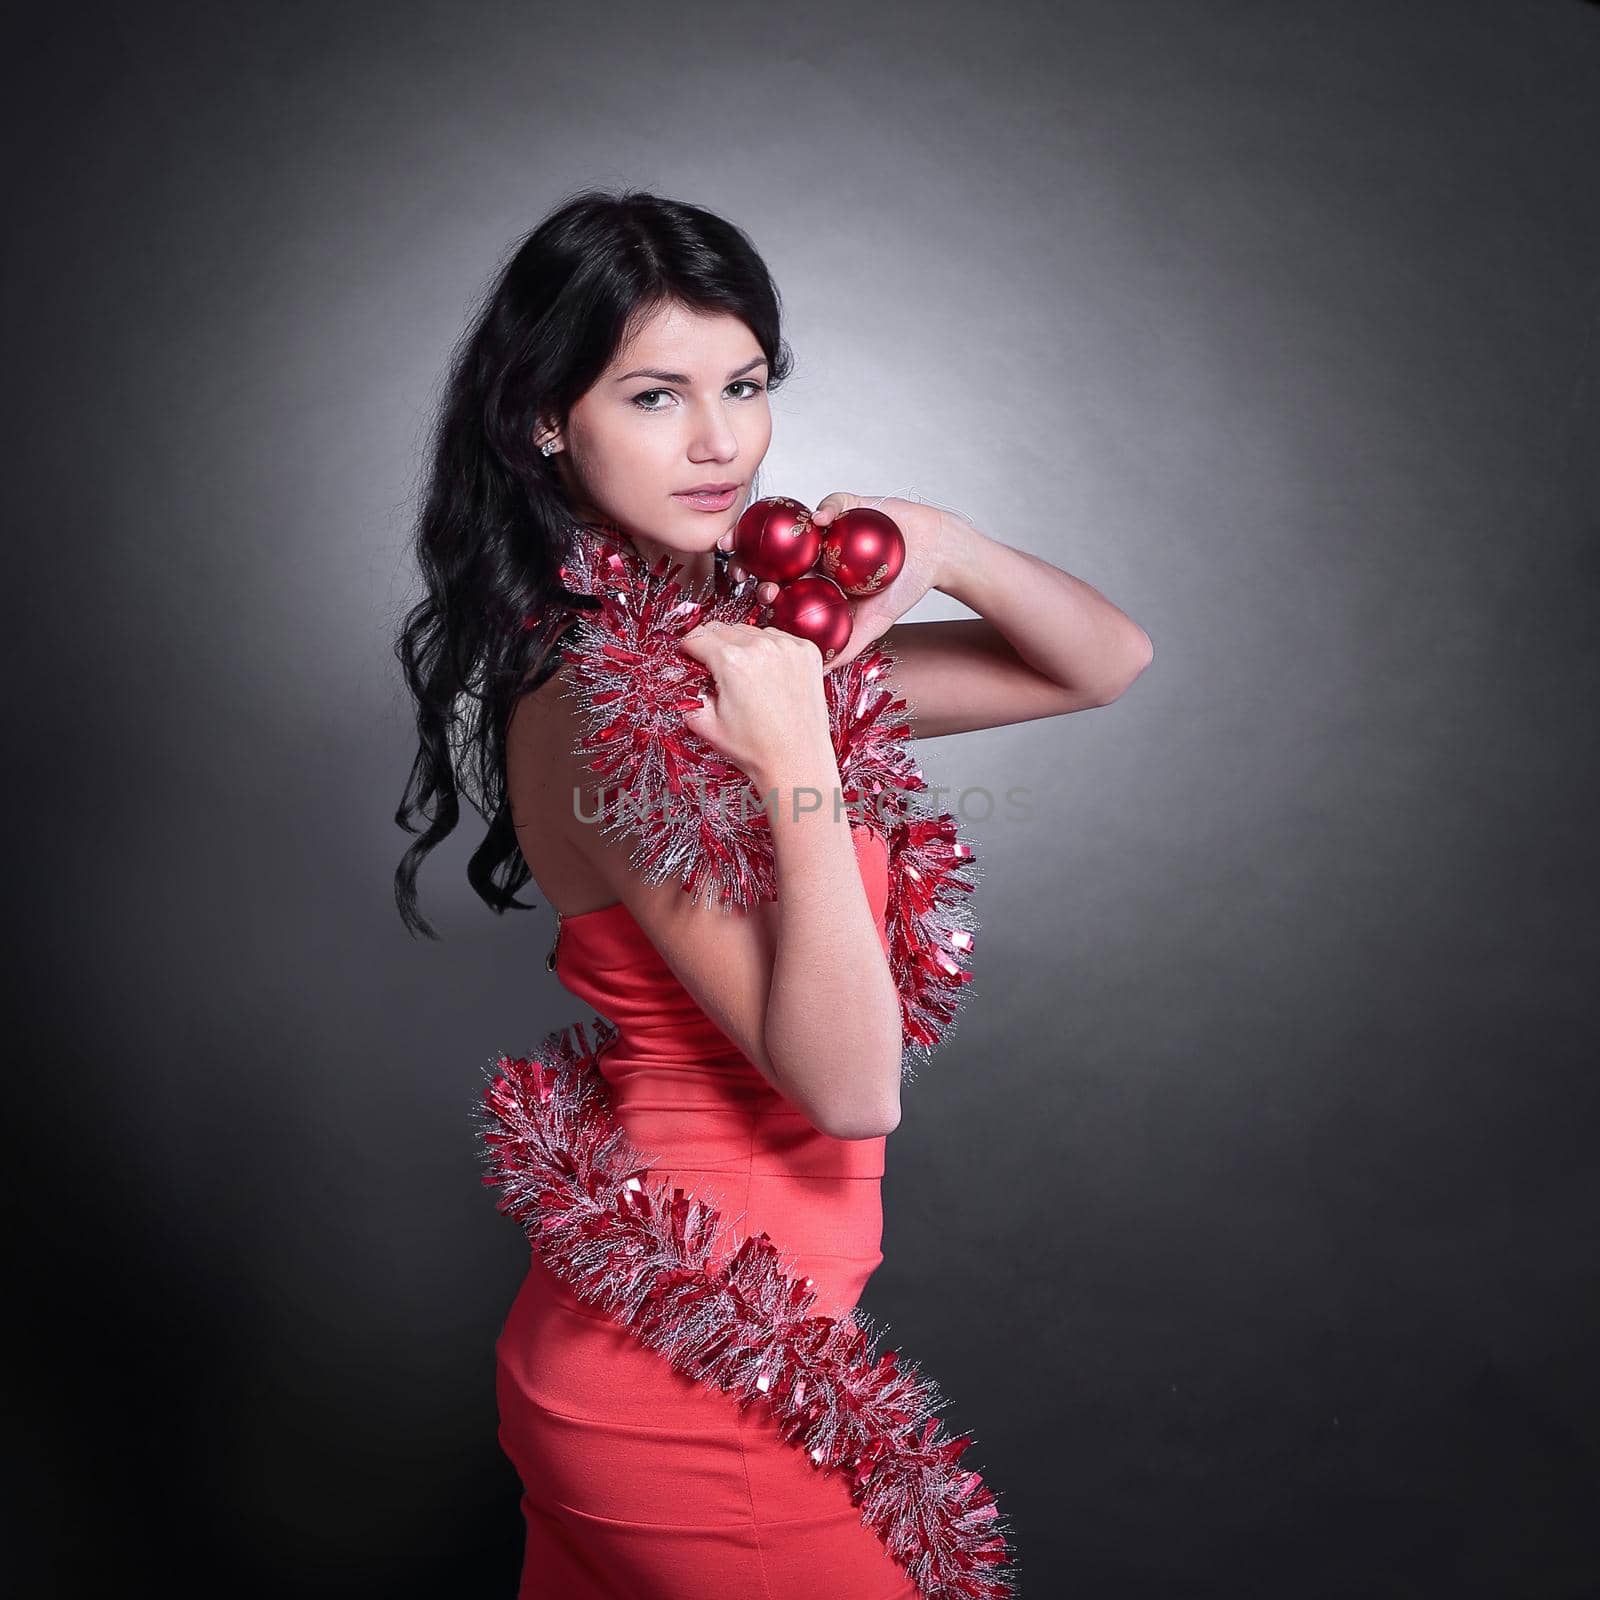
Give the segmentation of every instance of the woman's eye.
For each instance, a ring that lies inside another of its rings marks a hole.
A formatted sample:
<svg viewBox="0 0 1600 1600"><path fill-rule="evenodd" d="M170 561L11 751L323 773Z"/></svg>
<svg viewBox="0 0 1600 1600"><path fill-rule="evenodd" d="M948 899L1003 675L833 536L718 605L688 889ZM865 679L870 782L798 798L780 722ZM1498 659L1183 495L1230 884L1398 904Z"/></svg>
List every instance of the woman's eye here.
<svg viewBox="0 0 1600 1600"><path fill-rule="evenodd" d="M665 405L650 404L652 397L668 395L672 392L664 389L654 389L649 391L645 391L634 397L633 403L641 409L648 411L667 409ZM738 397L744 399L753 398L764 390L764 386L756 380L735 380L728 388L743 388L752 392Z"/></svg>

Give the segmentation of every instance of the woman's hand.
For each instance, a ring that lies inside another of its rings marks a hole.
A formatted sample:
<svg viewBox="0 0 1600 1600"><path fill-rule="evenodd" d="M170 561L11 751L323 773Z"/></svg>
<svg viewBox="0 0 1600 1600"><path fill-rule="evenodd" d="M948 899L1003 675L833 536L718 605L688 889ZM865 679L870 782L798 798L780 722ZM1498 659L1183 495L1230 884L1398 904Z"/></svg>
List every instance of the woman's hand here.
<svg viewBox="0 0 1600 1600"><path fill-rule="evenodd" d="M901 573L876 594L851 601L853 625L849 642L826 665L825 671L834 671L869 646L931 590L940 587L951 520L966 522L963 518L917 502L891 497L867 497L836 491L823 498L812 518L818 529L825 529L839 513L863 505L881 511L896 523L905 538L906 554ZM759 583L754 596L763 605L770 605L780 586L770 581ZM737 560L729 560L729 576L737 584L747 575ZM732 550L733 530L717 541L722 549Z"/></svg>
<svg viewBox="0 0 1600 1600"><path fill-rule="evenodd" d="M678 643L681 650L711 671L715 687L698 708L685 714L685 725L746 772L762 791L778 785L815 783L837 773L825 693L821 652L813 642L774 628L710 621L689 630Z"/></svg>

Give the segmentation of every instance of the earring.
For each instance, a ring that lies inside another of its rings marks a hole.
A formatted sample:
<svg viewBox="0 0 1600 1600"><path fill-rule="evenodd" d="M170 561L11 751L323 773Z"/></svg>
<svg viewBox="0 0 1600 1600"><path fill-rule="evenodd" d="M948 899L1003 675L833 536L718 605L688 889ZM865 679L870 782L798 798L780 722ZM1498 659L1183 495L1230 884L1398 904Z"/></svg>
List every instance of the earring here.
<svg viewBox="0 0 1600 1600"><path fill-rule="evenodd" d="M555 453L557 447L556 440L548 440L542 445L541 450L542 455L547 457Z"/></svg>

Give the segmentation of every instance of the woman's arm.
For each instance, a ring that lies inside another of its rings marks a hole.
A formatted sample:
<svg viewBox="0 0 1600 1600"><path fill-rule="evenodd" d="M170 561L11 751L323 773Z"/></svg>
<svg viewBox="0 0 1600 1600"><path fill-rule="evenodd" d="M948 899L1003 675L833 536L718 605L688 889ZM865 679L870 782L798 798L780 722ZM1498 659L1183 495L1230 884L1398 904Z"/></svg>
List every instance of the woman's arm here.
<svg viewBox="0 0 1600 1600"><path fill-rule="evenodd" d="M599 783L578 747L582 716L553 680L520 702L507 737L508 782L521 803L515 819L519 837L539 849L572 851L625 908L697 1004L768 1082L820 1131L840 1139L866 1139L892 1131L899 1118L901 1008L857 861L846 814L835 824L831 802L839 771L826 733L787 745L760 793L786 788L782 806L769 800L779 898L737 913L691 898L677 881L649 883L632 863L633 843L593 824L602 811ZM826 800L821 814L794 813L795 786L814 787Z"/></svg>
<svg viewBox="0 0 1600 1600"><path fill-rule="evenodd" d="M780 1083L801 1103L828 1107L834 1136L860 1140L892 1132L899 1122L903 1038L899 997L861 877L848 812L834 804L841 787L837 761L830 745L797 762L776 781L758 780L758 789L768 801L778 891L772 978L765 1011L764 1044Z"/></svg>
<svg viewBox="0 0 1600 1600"><path fill-rule="evenodd" d="M895 662L891 681L910 703L915 736L930 737L991 727L1106 705L1126 691L1153 659L1153 645L1143 629L1090 584L1036 556L995 541L958 516L935 512L941 523L933 538L932 588L938 588L980 614L973 619L893 624L880 636Z"/></svg>
<svg viewBox="0 0 1600 1600"><path fill-rule="evenodd" d="M1106 705L1121 695L1153 660L1153 647L1146 632L1091 585L1040 558L988 538L963 517L920 502L836 492L824 497L813 518L824 529L841 513L862 505L883 511L899 525L907 544L902 570L882 591L855 602L851 640L826 666L834 672L881 637L896 663L888 681L910 703L913 731L919 738L968 731ZM979 613L977 618L915 623L897 621L935 587ZM765 581L754 590L758 601L770 604L779 586ZM736 559L730 569L736 582L746 574ZM718 543L732 552L731 532Z"/></svg>
<svg viewBox="0 0 1600 1600"><path fill-rule="evenodd" d="M888 1132L898 1122L902 1037L900 1000L855 856L850 813L843 804L821 653L815 643L775 629L760 629L712 619L688 629L678 648L710 673L683 723L749 776L766 808L773 842L776 896L775 949L770 982L763 994L762 1046L778 1086L820 1126L842 1138L871 1138Z"/></svg>

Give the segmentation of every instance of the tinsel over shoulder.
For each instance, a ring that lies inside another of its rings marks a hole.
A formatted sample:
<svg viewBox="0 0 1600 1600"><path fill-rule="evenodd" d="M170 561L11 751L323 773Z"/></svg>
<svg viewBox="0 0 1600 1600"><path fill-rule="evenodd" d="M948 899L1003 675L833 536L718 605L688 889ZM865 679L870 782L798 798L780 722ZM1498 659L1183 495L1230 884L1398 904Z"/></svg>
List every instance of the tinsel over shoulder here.
<svg viewBox="0 0 1600 1600"><path fill-rule="evenodd" d="M619 1032L599 1017L592 1047L581 1022L549 1034L532 1057L499 1056L479 1112L487 1184L502 1190L497 1208L521 1223L540 1259L582 1300L617 1321L682 1372L732 1394L741 1408L760 1399L816 1469L844 1473L853 1503L928 1600L1011 1600L1017 1577L1007 1527L981 1475L958 1465L973 1436L950 1437L937 1385L888 1349L859 1305L837 1319L810 1314L817 1296L766 1232L739 1239L712 1205L664 1179L645 1184L655 1159L634 1148L616 1117L598 1058ZM620 804L607 807L601 828L632 840L632 864L652 882L678 881L689 894L725 909L742 909L776 893L772 843L764 806L747 776L686 726L683 715L709 685L710 674L676 643L703 620L749 621L752 586L686 585L668 557L648 568L627 540L579 528L560 574L570 591L601 598L598 611L560 607L530 622L570 666L562 681L580 703L578 752ZM922 800L927 785L909 751L908 705L883 683L893 658L879 643L823 677L844 802L888 841L886 929L906 1038L901 1071L907 1079L948 1033L966 985L976 923L968 902L977 877L973 851L950 816Z"/></svg>
<svg viewBox="0 0 1600 1600"><path fill-rule="evenodd" d="M709 619L742 624L754 615L753 582L730 588L715 578L688 585L682 567L664 555L649 568L630 542L602 528L576 528L560 575L570 591L601 599L597 612L557 608L539 622L568 664L561 683L580 709L577 752L601 782L607 799L596 823L603 835L631 840L631 863L652 884L676 879L694 898L741 911L777 892L772 839L765 806L750 777L687 726L684 715L713 683L709 670L678 647L683 635ZM956 817L927 803L927 782L911 752L910 705L888 685L894 657L879 640L822 678L844 807L888 842L889 877L886 921L890 964L901 1000L904 1046L901 1072L908 1081L950 1030L972 975L968 966L978 925L969 900L981 876L971 841L961 836Z"/></svg>

